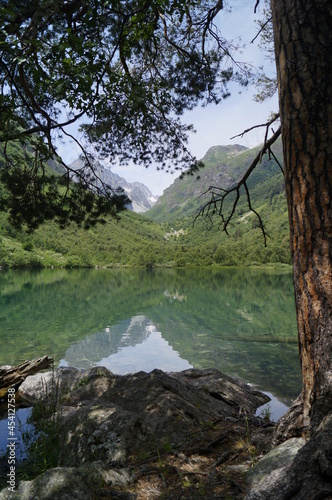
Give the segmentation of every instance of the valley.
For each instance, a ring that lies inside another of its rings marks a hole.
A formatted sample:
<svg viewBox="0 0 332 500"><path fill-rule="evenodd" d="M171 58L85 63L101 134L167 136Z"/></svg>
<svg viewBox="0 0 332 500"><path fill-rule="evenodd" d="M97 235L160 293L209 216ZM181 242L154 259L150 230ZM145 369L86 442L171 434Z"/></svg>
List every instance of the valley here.
<svg viewBox="0 0 332 500"><path fill-rule="evenodd" d="M276 161L265 157L249 178L248 183L251 205L261 218L268 236L265 247L258 217L249 209L246 194L242 192L227 234L220 229L221 218L216 213L208 217L201 216L199 211L210 199L209 186L215 186L227 189L240 179L260 148L249 149L238 145L211 147L202 160L205 166L197 174L191 175L184 174L171 185L156 202L149 190L139 183L128 184L125 180L105 168L101 172L107 182L112 182L117 187L122 180L126 184L122 186L132 199L132 210L126 210L117 217L106 217L104 224L99 224L87 230L78 227L73 223L61 230L54 222L46 222L32 233L16 229L11 226L5 213L0 213L0 264L1 268L94 267L181 267L257 265L290 265L287 206L285 200L283 176ZM235 198L230 196L224 203L226 217L230 213ZM280 141L275 148L274 154L282 164L281 145ZM148 198L153 208L148 208ZM145 199L140 199L145 191Z"/></svg>

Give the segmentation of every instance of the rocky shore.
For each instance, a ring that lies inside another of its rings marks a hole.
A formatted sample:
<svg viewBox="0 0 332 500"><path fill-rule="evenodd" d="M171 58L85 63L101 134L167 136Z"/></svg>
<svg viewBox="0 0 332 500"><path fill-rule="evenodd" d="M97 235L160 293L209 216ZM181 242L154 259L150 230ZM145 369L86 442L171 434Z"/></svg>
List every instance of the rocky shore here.
<svg viewBox="0 0 332 500"><path fill-rule="evenodd" d="M298 498L332 498L331 467L327 436L332 424L332 419L326 422L319 439L322 452L318 458L311 448L311 482L316 478L315 490L331 496L309 496L302 496L303 488L298 481L299 467L308 472L308 466L296 464L299 456L314 440L306 444L305 438L291 439L270 452L274 426L270 421L255 416L256 409L268 401L268 397L243 381L231 378L214 369L200 370L192 369L177 373L165 373L157 369L150 373L141 372L131 375L117 376L101 366L82 371L72 368L60 368L54 371L28 377L19 388L22 401L41 409L39 419L56 421L57 433L55 441L47 446L56 448L56 465L28 480L17 480L14 494L5 487L0 494L0 499L40 500L47 499L152 499L245 498L249 499ZM289 478L293 478L293 491L289 490Z"/></svg>

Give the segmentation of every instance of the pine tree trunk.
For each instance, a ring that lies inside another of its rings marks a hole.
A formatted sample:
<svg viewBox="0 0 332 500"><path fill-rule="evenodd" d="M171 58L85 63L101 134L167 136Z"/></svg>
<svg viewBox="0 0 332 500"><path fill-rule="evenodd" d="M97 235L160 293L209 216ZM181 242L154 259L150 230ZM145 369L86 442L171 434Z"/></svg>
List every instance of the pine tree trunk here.
<svg viewBox="0 0 332 500"><path fill-rule="evenodd" d="M332 0L271 0L272 8L279 94L286 192L288 206L299 345L303 382L301 398L288 415L289 428L303 430L332 410L332 200ZM279 432L287 433L286 416ZM297 415L297 423L290 422Z"/></svg>

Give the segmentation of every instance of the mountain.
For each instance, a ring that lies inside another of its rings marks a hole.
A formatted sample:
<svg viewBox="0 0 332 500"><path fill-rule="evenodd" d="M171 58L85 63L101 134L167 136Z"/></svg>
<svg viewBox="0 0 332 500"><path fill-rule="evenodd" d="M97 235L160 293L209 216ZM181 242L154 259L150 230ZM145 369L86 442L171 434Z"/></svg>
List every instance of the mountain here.
<svg viewBox="0 0 332 500"><path fill-rule="evenodd" d="M128 210L121 213L115 219L110 216L105 217L105 224L99 224L87 230L78 227L73 223L61 230L54 222L47 222L31 234L17 230L10 225L7 214L0 211L0 264L3 268L20 267L154 267L245 266L249 265L290 264L289 226L283 175L277 162L264 157L247 181L251 204L256 213L250 210L246 193L243 189L231 222L228 227L229 236L220 229L221 218L217 214L209 218L197 217L200 208L210 200L210 194L206 192L209 186L228 188L234 185L242 176L259 152L260 148L247 149L242 146L215 146L210 148L203 159L205 166L196 176L184 175L183 179L177 179L163 194L155 205L143 214ZM139 187L139 195L135 202L141 206L145 202L139 197L145 187L138 183L129 184L105 168L100 168L99 174L106 182L116 186L118 181L133 199L134 188ZM282 165L281 145L279 141L272 150ZM234 197L223 204L226 214L231 213ZM257 213L263 222L268 237L264 240ZM150 198L151 194L148 190L146 198Z"/></svg>
<svg viewBox="0 0 332 500"><path fill-rule="evenodd" d="M233 206L236 199L236 191L232 192L225 200L223 206L223 218L219 216L219 205L212 206L208 215L199 211L211 201L209 189L212 185L216 197L235 185L241 179L260 151L261 146L249 149L238 145L211 147L202 160L205 165L197 175L184 175L167 188L154 206L143 215L161 224L165 231L167 240L181 246L182 258L177 257L176 262L186 266L198 262L202 265L244 265L277 263L290 264L289 229L288 214L285 193L284 177L282 171L282 148L281 141L277 141L273 148L273 154L270 159L266 154L249 177L246 183L250 197L250 204L245 190L242 186L232 219L227 227L228 235L222 230L223 222L233 211ZM264 227L265 237L260 226L261 220ZM196 250L198 254L192 254L192 247Z"/></svg>
<svg viewBox="0 0 332 500"><path fill-rule="evenodd" d="M202 159L205 166L199 172L198 176L183 175L183 178L179 178L168 188L164 192L152 209L147 212L148 217L157 222L171 222L188 217L195 217L202 206L210 200L211 195L207 191L212 186L227 189L233 186L242 177L253 160L259 152L260 146L250 149L236 144L232 145L211 147ZM269 161L265 154L262 160L248 179L247 184L250 191L251 201L261 205L262 201L284 192L284 183L283 176L278 165L273 159ZM238 216L248 211L246 196L240 197L238 208ZM274 154L282 165L282 150L281 141L278 141L274 148ZM229 209L230 203L226 199L224 208Z"/></svg>
<svg viewBox="0 0 332 500"><path fill-rule="evenodd" d="M128 208L137 213L143 213L152 208L158 199L158 196L154 196L148 188L144 184L137 182L129 183L122 177L114 173L109 169L104 167L98 160L93 164L96 172L103 182L112 186L112 188L116 188L120 187L124 189L125 192L131 200L131 204ZM77 170L84 167L84 162L79 158L69 165L70 168Z"/></svg>

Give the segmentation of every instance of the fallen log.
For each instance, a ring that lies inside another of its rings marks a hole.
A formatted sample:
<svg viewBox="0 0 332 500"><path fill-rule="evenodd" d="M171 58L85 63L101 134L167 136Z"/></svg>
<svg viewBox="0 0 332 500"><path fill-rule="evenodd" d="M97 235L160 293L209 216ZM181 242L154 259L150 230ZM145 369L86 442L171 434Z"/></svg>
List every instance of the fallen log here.
<svg viewBox="0 0 332 500"><path fill-rule="evenodd" d="M45 369L49 368L53 362L53 358L49 356L44 356L31 360L27 360L19 365L12 367L4 366L6 367L0 367L0 399L4 398L7 393L9 388L13 388L17 389L25 379L25 378L38 372Z"/></svg>

